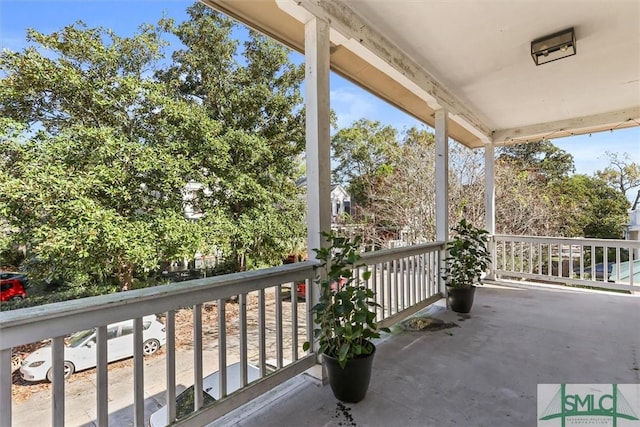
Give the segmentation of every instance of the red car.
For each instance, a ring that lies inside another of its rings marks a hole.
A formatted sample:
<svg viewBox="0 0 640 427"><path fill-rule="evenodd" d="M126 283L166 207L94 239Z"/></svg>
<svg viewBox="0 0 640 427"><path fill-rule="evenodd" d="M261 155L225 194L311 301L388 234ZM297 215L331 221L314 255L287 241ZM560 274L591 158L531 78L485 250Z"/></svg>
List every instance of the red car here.
<svg viewBox="0 0 640 427"><path fill-rule="evenodd" d="M306 300L306 283L304 282L300 282L296 284L296 292L298 300ZM336 291L346 283L347 279L343 277L343 278L340 279L339 283L334 282L331 287L332 291Z"/></svg>
<svg viewBox="0 0 640 427"><path fill-rule="evenodd" d="M27 282L26 276L20 273L0 272L0 302L15 301L24 299L27 295L25 289Z"/></svg>

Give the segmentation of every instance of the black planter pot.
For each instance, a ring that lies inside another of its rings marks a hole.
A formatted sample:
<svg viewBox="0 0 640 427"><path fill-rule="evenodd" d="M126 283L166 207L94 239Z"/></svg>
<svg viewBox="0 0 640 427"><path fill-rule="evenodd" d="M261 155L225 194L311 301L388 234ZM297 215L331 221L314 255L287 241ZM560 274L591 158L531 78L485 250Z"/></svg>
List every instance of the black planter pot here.
<svg viewBox="0 0 640 427"><path fill-rule="evenodd" d="M364 399L367 392L370 380L373 360L375 353L375 345L371 354L348 360L343 370L340 366L336 358L323 353L323 360L329 378L329 382L334 395L338 400L349 403L356 403Z"/></svg>
<svg viewBox="0 0 640 427"><path fill-rule="evenodd" d="M447 286L447 301L449 308L453 311L460 313L469 313L473 304L476 287L472 286L468 288L456 288Z"/></svg>

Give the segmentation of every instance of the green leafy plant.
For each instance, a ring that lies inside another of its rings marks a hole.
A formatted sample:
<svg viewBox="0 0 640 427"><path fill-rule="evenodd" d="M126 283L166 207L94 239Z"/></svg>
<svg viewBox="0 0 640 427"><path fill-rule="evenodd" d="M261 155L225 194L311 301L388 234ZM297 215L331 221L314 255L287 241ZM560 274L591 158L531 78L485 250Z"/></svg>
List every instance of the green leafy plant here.
<svg viewBox="0 0 640 427"><path fill-rule="evenodd" d="M463 218L456 226L453 230L457 233L452 240L448 241L446 247L448 251L448 255L445 259L444 273L443 278L448 286L459 288L468 288L475 285L481 284L481 275L488 268L491 263L491 258L487 247L488 239L488 231L476 227Z"/></svg>
<svg viewBox="0 0 640 427"><path fill-rule="evenodd" d="M321 292L319 301L312 309L315 324L319 327L314 329L314 338L319 342L319 352L336 358L343 369L348 360L373 353L374 347L370 340L380 337L380 331L388 332L389 328L378 328L375 318L377 314L371 309L378 306L373 300L374 292L363 285L361 281L370 279L371 272L367 271L362 274L362 280L354 275L354 270L365 265L359 263L360 257L359 250L360 238L350 239L338 236L333 232L322 234L330 243L330 247L316 249L316 259L320 260L319 273L315 281L320 286ZM305 351L311 347L311 342L305 342L303 347Z"/></svg>

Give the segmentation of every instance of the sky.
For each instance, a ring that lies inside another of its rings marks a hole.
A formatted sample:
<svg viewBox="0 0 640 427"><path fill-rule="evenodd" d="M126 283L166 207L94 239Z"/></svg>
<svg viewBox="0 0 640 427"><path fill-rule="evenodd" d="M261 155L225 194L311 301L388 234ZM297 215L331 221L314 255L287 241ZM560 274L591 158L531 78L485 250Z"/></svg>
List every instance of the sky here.
<svg viewBox="0 0 640 427"><path fill-rule="evenodd" d="M90 26L101 26L110 28L122 37L133 34L141 23L156 23L164 14L181 22L187 19L186 8L194 2L189 0L0 0L0 48L16 51L22 50L26 45L25 37L27 28L33 28L44 33L51 33L80 19ZM331 107L336 113L339 127L344 127L363 117L393 126L400 131L421 124L417 120L336 75L331 75ZM628 153L632 161L640 164L640 126L635 128L578 136L554 139L551 141L557 146L573 155L577 173L590 175L594 172L607 166L607 162L603 157L606 151L617 153ZM295 54L291 57L295 62L302 61L302 55ZM240 38L242 32L237 32Z"/></svg>

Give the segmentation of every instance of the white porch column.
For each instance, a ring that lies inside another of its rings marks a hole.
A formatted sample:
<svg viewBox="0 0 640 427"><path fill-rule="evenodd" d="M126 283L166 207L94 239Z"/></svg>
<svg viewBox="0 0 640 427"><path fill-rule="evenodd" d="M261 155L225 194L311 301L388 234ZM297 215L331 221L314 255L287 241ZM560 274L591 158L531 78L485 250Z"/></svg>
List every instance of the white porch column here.
<svg viewBox="0 0 640 427"><path fill-rule="evenodd" d="M306 217L308 232L307 238L309 259L316 259L312 249L327 245L320 236L320 231L329 231L331 223L331 212L330 189L331 180L330 149L329 66L329 27L327 22L314 18L305 24L305 62L306 66L305 83L306 129L307 213Z"/></svg>
<svg viewBox="0 0 640 427"><path fill-rule="evenodd" d="M309 260L315 259L314 248L327 246L327 242L320 235L321 231L329 231L331 224L331 213L330 186L331 182L330 143L329 75L330 70L329 39L329 24L317 18L313 18L305 24L305 95L306 117L306 162L307 184L307 251ZM324 383L327 379L320 364L306 372L312 377ZM320 299L320 289L315 286L309 286L310 298L310 307L314 306ZM314 342L313 349L317 352L318 346ZM312 341L312 334L307 335Z"/></svg>
<svg viewBox="0 0 640 427"><path fill-rule="evenodd" d="M448 217L449 196L448 191L449 182L448 177L449 166L448 157L448 128L447 124L448 112L444 109L440 109L435 112L435 130L436 152L435 177L436 189L436 241L447 241L449 232ZM446 290L444 282L440 274L438 274L440 291L446 296ZM444 253L442 253L440 259L440 265L443 266Z"/></svg>
<svg viewBox="0 0 640 427"><path fill-rule="evenodd" d="M484 151L485 169L485 228L488 230L491 237L495 234L495 151L493 142L485 145ZM495 268L494 266L496 258L495 253L495 245L492 240L489 245L492 262L486 279L495 280Z"/></svg>

